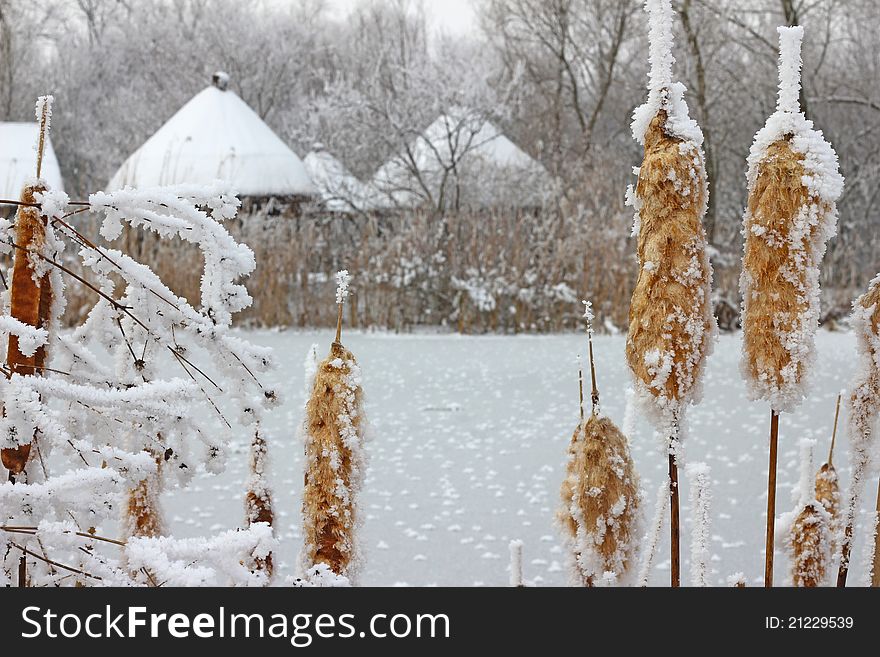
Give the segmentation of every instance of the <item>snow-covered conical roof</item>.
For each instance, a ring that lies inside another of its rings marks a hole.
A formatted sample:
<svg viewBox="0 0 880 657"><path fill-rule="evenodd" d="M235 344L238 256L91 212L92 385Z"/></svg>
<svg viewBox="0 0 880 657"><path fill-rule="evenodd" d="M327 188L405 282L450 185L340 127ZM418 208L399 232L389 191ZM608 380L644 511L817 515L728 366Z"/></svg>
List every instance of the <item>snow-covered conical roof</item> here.
<svg viewBox="0 0 880 657"><path fill-rule="evenodd" d="M337 212L347 212L357 209L366 210L367 192L363 183L357 178L335 157L324 148L323 144L318 143L313 146L313 150L307 154L303 161L307 172L316 188L327 209Z"/></svg>
<svg viewBox="0 0 880 657"><path fill-rule="evenodd" d="M16 200L19 196L26 180L34 178L36 174L36 147L39 135L39 124L32 122L0 122L0 198ZM63 190L63 184L58 162L51 144L51 140L47 138L44 148L41 176L53 190Z"/></svg>
<svg viewBox="0 0 880 657"><path fill-rule="evenodd" d="M214 83L200 92L187 103L122 164L107 186L111 191L125 186L146 187L184 183L207 184L218 179L229 181L240 196L273 196L314 195L316 191L301 160L238 95L227 89L228 77L219 73L214 76Z"/></svg>
<svg viewBox="0 0 880 657"><path fill-rule="evenodd" d="M373 178L373 187L388 198L387 204L408 206L423 201L425 185L436 196L443 172L451 169L453 164L462 182L481 187L481 199L472 199L487 204L503 200L512 201L506 190L497 189L494 183L501 183L506 176L527 177L535 189L549 180L549 176L543 166L527 154L502 133L494 124L478 113L459 108L437 117L413 144L407 156L398 155L380 167ZM418 171L422 181L414 180L413 168Z"/></svg>

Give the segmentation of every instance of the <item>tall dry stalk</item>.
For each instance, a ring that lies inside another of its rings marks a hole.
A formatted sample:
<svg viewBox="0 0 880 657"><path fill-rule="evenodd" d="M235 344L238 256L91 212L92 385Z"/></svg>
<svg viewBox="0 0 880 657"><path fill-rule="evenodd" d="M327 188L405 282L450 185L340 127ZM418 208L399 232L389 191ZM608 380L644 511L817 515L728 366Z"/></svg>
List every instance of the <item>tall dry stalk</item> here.
<svg viewBox="0 0 880 657"><path fill-rule="evenodd" d="M587 331L591 357L592 409L588 419L579 423L570 442L566 474L561 490L562 508L557 516L571 552L574 571L578 582L587 587L612 581L621 582L630 569L634 560L635 536L640 502L637 476L630 453L627 439L611 420L600 415L599 397L592 354L592 315L590 305L586 304Z"/></svg>
<svg viewBox="0 0 880 657"><path fill-rule="evenodd" d="M765 587L772 587L776 506L776 468L780 412L792 412L803 400L806 374L815 357L814 334L818 324L819 299L818 266L824 254L826 242L834 232L836 221L835 201L842 189L843 181L837 169L837 158L830 146L799 110L802 27L778 28L780 48L778 108L756 136L749 157L748 181L749 197L744 222L745 247L740 285L743 299L743 325L744 343L742 367L752 399L768 400L771 408L765 560Z"/></svg>
<svg viewBox="0 0 880 657"><path fill-rule="evenodd" d="M317 368L310 398L306 406L306 416L303 429L306 453L306 467L303 500L304 544L301 562L304 574L322 563L337 575L351 579L358 574L360 552L356 533L359 522L357 502L366 464L363 449L365 423L363 411L360 369L353 355L341 342L341 308L348 294L349 275L346 270L337 275L337 304L339 308L336 338L329 355Z"/></svg>
<svg viewBox="0 0 880 657"><path fill-rule="evenodd" d="M876 429L877 419L880 414L880 274L870 282L867 292L854 301L851 322L857 336L860 359L860 368L854 380L851 393L847 399L849 423L850 459L852 466L852 475L843 522L844 527L841 539L840 560L837 583L840 588L846 585L853 540L855 518L864 486L864 480L876 450ZM877 581L877 553L875 549L872 580Z"/></svg>
<svg viewBox="0 0 880 657"><path fill-rule="evenodd" d="M37 148L36 182L26 185L22 191L15 221L13 269L9 283L10 313L12 317L25 324L39 328L47 328L51 318L52 292L50 273L34 253L43 254L46 248L47 236L47 224L37 205L37 195L48 190L46 183L40 179L44 145L50 127L52 96L45 96L37 100L36 114L40 124ZM40 346L31 355L25 356L20 348L18 335L10 334L7 349L7 375L43 375L47 355L46 346ZM35 435L26 441L0 450L0 458L8 473L9 480L13 482L23 473L31 455Z"/></svg>
<svg viewBox="0 0 880 657"><path fill-rule="evenodd" d="M833 453L835 444L842 393L837 396L831 443L827 460L821 465L815 476L815 498L830 515L832 522L832 545L835 539L839 517L840 498L839 479L837 472L833 464Z"/></svg>
<svg viewBox="0 0 880 657"><path fill-rule="evenodd" d="M255 523L267 523L270 527L274 526L274 515L271 490L266 479L268 467L268 447L258 428L254 434L250 449L250 473L245 500L245 517L248 526ZM266 571L270 579L273 573L273 556L271 552L255 560L255 565L257 569Z"/></svg>
<svg viewBox="0 0 880 657"><path fill-rule="evenodd" d="M672 82L673 11L670 0L648 0L650 52L649 94L647 102L634 112L633 135L644 147L644 156L635 190L628 194L630 204L634 205L640 273L631 301L626 351L628 364L635 378L637 391L655 426L668 440L668 467L670 503L671 586L680 586L680 542L678 469L685 408L698 397L700 378L716 327L710 300L712 270L706 254L706 240L702 219L706 211L708 192L700 128L689 117L682 84Z"/></svg>

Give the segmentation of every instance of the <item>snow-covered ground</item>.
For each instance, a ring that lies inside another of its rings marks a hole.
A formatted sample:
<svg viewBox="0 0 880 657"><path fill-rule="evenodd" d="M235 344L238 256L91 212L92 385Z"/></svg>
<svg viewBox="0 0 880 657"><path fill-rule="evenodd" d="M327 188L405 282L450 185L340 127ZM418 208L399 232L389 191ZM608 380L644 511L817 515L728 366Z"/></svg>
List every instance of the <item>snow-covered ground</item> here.
<svg viewBox="0 0 880 657"><path fill-rule="evenodd" d="M525 578L537 585L563 585L567 583L566 558L554 520L567 445L578 419L576 353L585 349L585 339L577 335L504 337L496 336L346 334L343 339L361 362L372 435L368 448L370 463L363 496L365 563L362 585L507 585L508 540L523 539ZM768 407L747 401L739 371L740 335L722 336L709 360L703 403L690 410L691 434L686 445L687 461L704 461L711 467L712 509L710 583L723 586L728 576L742 570L750 585L762 582L766 498ZM247 331L249 340L275 348L281 367L272 375L278 388L288 391L282 406L271 413L266 431L273 463L271 474L282 549L278 557L282 574L293 574L300 543L300 494L302 486L302 446L296 435L304 402L302 362L310 345L318 342L321 356L329 349L332 333ZM796 414L781 416L777 511L791 510L790 492L798 479L798 439L805 437L818 440L816 463L821 462L829 445L836 393L847 384L855 366L855 340L852 334L818 332L819 361L812 394ZM242 523L248 435L231 448L227 470L220 476L199 475L187 490L167 492L163 500L173 534L182 537L209 534ZM603 409L620 425L624 415L629 375L624 362L624 337L597 336L595 346ZM656 437L641 420L630 442L645 493L644 510L649 518L667 464ZM689 582L690 513L687 481L682 481L684 582ZM652 584L668 584L668 537L664 527L664 550L655 564ZM845 487L849 482L845 438L839 441L835 459ZM777 549L776 584L788 584L788 562ZM863 540L856 543L852 584L861 581ZM865 509L873 505L874 479L868 482Z"/></svg>

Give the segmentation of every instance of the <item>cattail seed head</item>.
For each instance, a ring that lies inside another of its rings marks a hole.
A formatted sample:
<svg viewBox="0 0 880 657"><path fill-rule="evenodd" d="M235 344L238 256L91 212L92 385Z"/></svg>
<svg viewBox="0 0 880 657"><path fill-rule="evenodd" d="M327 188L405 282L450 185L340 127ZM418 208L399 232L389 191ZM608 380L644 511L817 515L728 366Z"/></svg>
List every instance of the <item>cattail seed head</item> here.
<svg viewBox="0 0 880 657"><path fill-rule="evenodd" d="M566 475L561 492L563 506L557 516L572 554L576 576L581 585L592 586L607 581L606 575L611 572L618 581L626 574L632 563L637 520L640 501L637 477L631 457L627 439L608 418L592 415L575 432L570 445Z"/></svg>
<svg viewBox="0 0 880 657"><path fill-rule="evenodd" d="M360 553L357 535L359 520L357 501L366 466L363 448L365 423L362 406L362 390L360 382L360 369L352 353L339 343L333 343L330 354L319 366L315 376L311 396L306 406L306 416L303 429L306 453L305 486L303 496L304 547L301 559L303 572L309 572L315 565L325 564L336 574L350 579L357 574Z"/></svg>

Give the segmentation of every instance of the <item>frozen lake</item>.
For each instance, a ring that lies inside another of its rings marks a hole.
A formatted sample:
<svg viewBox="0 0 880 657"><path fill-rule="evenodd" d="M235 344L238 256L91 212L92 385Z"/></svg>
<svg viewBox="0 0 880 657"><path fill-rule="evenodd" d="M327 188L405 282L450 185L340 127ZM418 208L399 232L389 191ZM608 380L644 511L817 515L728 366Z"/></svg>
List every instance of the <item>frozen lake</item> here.
<svg viewBox="0 0 880 657"><path fill-rule="evenodd" d="M367 447L370 461L362 502L365 560L362 585L507 585L508 540L523 539L525 578L536 585L557 586L567 584L566 557L554 522L567 446L578 418L576 354L585 350L585 338L576 335L520 336L395 335L347 333L343 340L361 362L372 438ZM738 367L740 335L722 336L709 360L703 403L689 411L691 433L686 445L686 461L705 461L712 469L711 583L722 586L731 574L743 571L750 585L762 583L766 499L768 406L747 402ZM273 461L271 475L281 551L276 558L282 575L293 573L300 544L300 496L302 484L302 447L296 436L305 399L302 362L309 347L318 342L321 358L328 352L333 333L247 331L249 340L275 348L281 368L266 378L287 393L283 405L271 412L265 431ZM792 510L791 491L798 479L798 440L804 437L817 439L816 465L828 451L836 393L849 384L856 358L853 334L818 332L819 375L814 378L813 393L796 415L781 417L777 512ZM240 525L243 515L243 487L247 472L248 436L231 448L226 472L218 476L198 475L188 489L168 491L162 500L174 536L197 536ZM595 346L603 410L620 426L623 421L629 379L622 336L597 336ZM647 520L652 515L656 491L668 468L659 441L641 420L630 442L645 495L643 507ZM690 519L687 482L682 474L682 530L683 582L689 582ZM664 548L655 562L652 584L668 585L668 530L664 528ZM835 459L845 493L848 482L847 443L839 439ZM851 583L858 583L863 572L863 540L856 543ZM776 583L790 583L787 558L777 549ZM868 481L865 509L872 508L876 479Z"/></svg>

